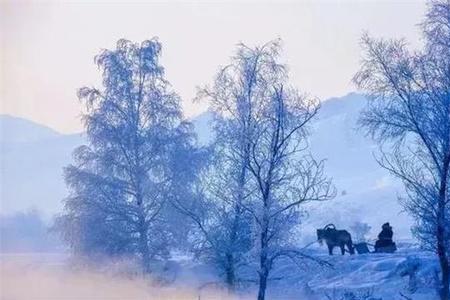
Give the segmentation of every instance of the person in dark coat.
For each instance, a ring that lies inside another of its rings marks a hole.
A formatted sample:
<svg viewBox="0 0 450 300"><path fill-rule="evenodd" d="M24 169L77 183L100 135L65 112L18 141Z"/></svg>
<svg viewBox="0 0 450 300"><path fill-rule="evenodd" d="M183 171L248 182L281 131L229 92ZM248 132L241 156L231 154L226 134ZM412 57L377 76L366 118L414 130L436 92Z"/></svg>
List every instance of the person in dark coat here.
<svg viewBox="0 0 450 300"><path fill-rule="evenodd" d="M389 223L386 223L382 225L382 231L379 233L378 238L379 240L388 241L392 242L393 235L393 231L392 228Z"/></svg>
<svg viewBox="0 0 450 300"><path fill-rule="evenodd" d="M388 222L382 225L382 231L379 233L378 238L375 245L375 252L386 252L391 253L395 251L396 251L396 246L392 239L393 239L393 232L392 228Z"/></svg>

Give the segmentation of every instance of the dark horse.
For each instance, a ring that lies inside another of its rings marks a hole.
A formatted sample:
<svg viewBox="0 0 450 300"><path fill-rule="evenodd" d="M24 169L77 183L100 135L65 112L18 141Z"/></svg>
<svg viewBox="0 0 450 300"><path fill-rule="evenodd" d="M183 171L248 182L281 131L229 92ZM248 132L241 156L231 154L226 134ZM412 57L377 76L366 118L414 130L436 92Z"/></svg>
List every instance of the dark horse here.
<svg viewBox="0 0 450 300"><path fill-rule="evenodd" d="M322 229L317 229L317 236L320 243L325 239L329 251L329 255L333 255L333 247L339 246L341 250L342 255L346 254L345 253L345 247L346 245L350 254L354 254L354 249L350 233L345 230L337 230L333 224L328 224Z"/></svg>

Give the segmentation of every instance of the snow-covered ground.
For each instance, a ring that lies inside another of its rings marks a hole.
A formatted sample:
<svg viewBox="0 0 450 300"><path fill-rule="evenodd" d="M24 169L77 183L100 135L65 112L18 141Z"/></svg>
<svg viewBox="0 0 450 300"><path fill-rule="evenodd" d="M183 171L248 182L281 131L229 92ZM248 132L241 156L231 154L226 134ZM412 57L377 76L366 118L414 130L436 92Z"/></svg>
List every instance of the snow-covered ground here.
<svg viewBox="0 0 450 300"><path fill-rule="evenodd" d="M337 255L327 259L333 264L333 269L326 269L322 268L316 271L306 273L307 277L295 279L292 282L301 282L305 288L306 284L310 289L309 299L327 299L323 295L335 296L336 300L341 298L343 294L351 292L355 295L369 295L376 299L406 299L399 294L401 293L416 300L437 299L437 295L435 295L435 276L438 269L437 260L433 257L431 253L422 252L415 249L401 249L397 253L391 254L369 254L349 256L343 256ZM415 272L415 283L411 282L407 272L413 270L417 268Z"/></svg>
<svg viewBox="0 0 450 300"><path fill-rule="evenodd" d="M247 283L239 290L237 295L230 295L220 286L220 280L211 267L195 262L188 256L176 255L150 278L143 278L129 272L130 269L118 264L93 269L83 268L73 262L71 256L60 254L44 254L8 255L2 254L0 258L1 264L1 299L130 299L254 299L256 294L255 284ZM435 283L438 267L436 258L432 254L407 246L401 246L398 252L391 254L340 255L328 256L324 248L316 248L309 250L311 255L330 262L334 267L321 267L308 261L301 265L281 264L275 269L267 291L267 299L278 299L282 300L293 299L317 300L326 299L373 299L394 300L401 299L428 300L438 299L435 293ZM406 272L414 270L415 278L411 279ZM351 298L351 293L356 296L361 298ZM346 293L349 298L343 298Z"/></svg>

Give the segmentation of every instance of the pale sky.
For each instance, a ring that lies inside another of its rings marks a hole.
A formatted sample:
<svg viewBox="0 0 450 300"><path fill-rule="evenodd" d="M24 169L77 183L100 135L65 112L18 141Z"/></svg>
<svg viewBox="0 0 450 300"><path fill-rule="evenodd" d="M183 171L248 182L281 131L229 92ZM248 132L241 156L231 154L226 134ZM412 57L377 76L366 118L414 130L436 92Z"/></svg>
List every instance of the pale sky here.
<svg viewBox="0 0 450 300"><path fill-rule="evenodd" d="M219 66L227 63L237 43L241 41L250 45L261 44L278 37L282 38L284 47L283 61L289 65L291 83L302 91L319 97L324 100L330 97L344 95L355 90L350 80L357 70L361 54L359 42L362 32L367 31L378 37L404 37L415 47L420 47L420 31L417 24L421 22L425 9L424 1L343 1L273 1L269 2L245 1L165 1L151 2L135 1L131 3L115 1L45 1L10 1L0 0L0 104L0 112L29 119L65 133L82 132L79 116L82 107L76 96L76 90L85 85L100 85L100 74L92 59L103 48L114 49L116 40L123 38L138 42L158 36L163 46L162 63L166 70L166 76L183 100L183 106L186 116L192 117L208 109L205 103L192 103L197 86L210 83Z"/></svg>

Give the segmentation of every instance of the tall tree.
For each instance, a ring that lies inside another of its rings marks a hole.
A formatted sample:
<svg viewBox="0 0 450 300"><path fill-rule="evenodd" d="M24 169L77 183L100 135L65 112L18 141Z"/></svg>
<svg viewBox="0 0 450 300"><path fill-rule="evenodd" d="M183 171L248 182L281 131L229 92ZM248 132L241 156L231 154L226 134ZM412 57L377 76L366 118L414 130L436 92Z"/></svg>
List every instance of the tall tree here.
<svg viewBox="0 0 450 300"><path fill-rule="evenodd" d="M310 258L296 248L291 239L292 230L300 223L300 212L304 204L311 201L325 201L334 197L335 191L330 181L324 174L324 166L323 161L316 161L307 151L308 145L307 141L308 125L319 109L318 103L313 99L309 99L298 94L296 90L289 87L284 80L272 83L268 97L262 100L260 104L261 111L256 120L255 131L252 137L249 163L248 167L253 176L258 194L257 199L247 207L253 217L257 230L257 241L259 261L259 285L258 300L265 300L265 293L271 270L279 259L285 257L295 259Z"/></svg>
<svg viewBox="0 0 450 300"><path fill-rule="evenodd" d="M250 222L251 218L243 207L244 203L254 194L250 185L250 175L248 169L250 154L250 136L253 129L253 107L261 94L266 92L262 82L270 82L271 78L266 77L269 73L266 68L272 67L266 59L270 59L265 51L253 56L247 56L248 48L244 45L239 45L236 55L232 57L231 63L221 68L215 78L213 85L201 88L198 92L197 98L208 101L211 110L214 114L213 126L215 139L209 167L202 178L201 182L203 197L201 207L182 207L183 211L189 215L197 224L200 230L202 238L199 243L204 253L208 254L225 274L225 280L229 288L233 289L239 280L238 275L239 268L247 263L247 255L251 247Z"/></svg>
<svg viewBox="0 0 450 300"><path fill-rule="evenodd" d="M220 117L216 125L216 131L222 151L220 153L225 162L230 165L235 183L234 188L225 201L235 206L234 215L248 219L252 225L252 246L258 258L259 295L257 299L264 299L269 273L278 258L287 257L294 259L307 257L295 248L290 237L292 230L299 222L299 213L301 205L309 201L331 199L334 191L330 182L323 174L323 163L315 161L307 152L307 125L320 108L317 101L302 96L287 84L287 74L285 66L279 63L280 41L274 40L262 46L253 48L240 44L231 64L222 69L217 77L213 88L202 90L202 95L208 98L212 108Z"/></svg>
<svg viewBox="0 0 450 300"><path fill-rule="evenodd" d="M359 87L368 91L370 95L370 102L361 117L361 125L376 139L383 145L383 141L390 141L389 151L383 150L379 162L403 181L407 192L407 197L401 200L405 207L416 220L414 232L424 246L436 253L439 259L442 276L439 294L442 300L449 300L450 214L449 184L450 174L450 2L446 0L437 0L428 2L428 11L422 26L425 45L424 50L413 52L408 51L405 40L377 40L364 35L362 41L365 53L360 70L354 77L354 81Z"/></svg>
<svg viewBox="0 0 450 300"><path fill-rule="evenodd" d="M65 177L70 190L70 195L66 200L64 213L58 220L65 238L70 242L74 249L82 253L131 254L139 254L144 272L150 272L150 262L152 258L169 254L167 248L169 236L163 212L173 190L173 158L170 154L179 153L175 145L181 141L182 149L189 149L189 126L183 123L179 97L172 91L170 85L164 78L164 70L159 61L162 46L156 38L138 44L125 40L119 40L115 50L104 50L94 59L102 72L103 82L103 89L82 87L77 94L86 107L86 113L83 117L89 143L75 150L75 163L65 168Z"/></svg>

